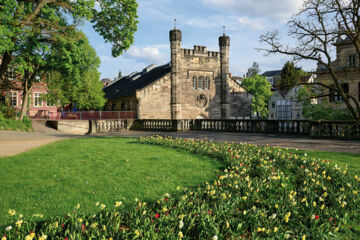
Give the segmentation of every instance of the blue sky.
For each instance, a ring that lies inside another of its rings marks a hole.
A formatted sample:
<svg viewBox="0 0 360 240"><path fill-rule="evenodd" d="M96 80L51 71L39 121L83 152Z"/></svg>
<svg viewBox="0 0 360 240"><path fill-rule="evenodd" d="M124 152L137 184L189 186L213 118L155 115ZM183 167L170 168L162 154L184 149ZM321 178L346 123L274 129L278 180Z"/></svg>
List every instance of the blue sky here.
<svg viewBox="0 0 360 240"><path fill-rule="evenodd" d="M102 78L114 78L120 70L125 75L135 71L139 71L153 63L159 65L167 63L170 59L169 30L174 27L174 19L177 18L177 26L183 33L182 48L191 48L195 45L207 46L209 50L218 51L218 38L223 32L222 26L226 26L226 34L230 36L231 41L230 50L230 72L234 75L243 76L254 61L258 62L262 71L281 69L283 65L289 58L283 55L265 56L263 52L258 52L255 48L264 47L259 41L259 36L269 30L278 29L282 33L283 39L293 43L287 36L287 22L291 16L297 12L303 0L138 0L138 13L139 19L138 30L135 35L135 41L131 48L122 56L115 58L111 57L111 47L92 29L90 24L86 24L83 29L101 60L100 72ZM297 64L307 70L315 70L315 64L311 62L301 62Z"/></svg>

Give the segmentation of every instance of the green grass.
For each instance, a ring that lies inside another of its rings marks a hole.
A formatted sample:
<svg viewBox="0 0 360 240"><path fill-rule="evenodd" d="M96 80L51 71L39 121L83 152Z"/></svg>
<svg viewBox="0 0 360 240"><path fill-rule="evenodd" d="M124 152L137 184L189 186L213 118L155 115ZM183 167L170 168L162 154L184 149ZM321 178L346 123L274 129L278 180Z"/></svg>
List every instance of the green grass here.
<svg viewBox="0 0 360 240"><path fill-rule="evenodd" d="M74 206L78 203L89 213L94 213L98 208L94 205L98 200L112 209L115 201L120 200L126 204L134 201L136 197L144 201L154 201L160 198L162 194L174 191L177 186L194 186L213 179L218 169L222 168L223 164L209 157L191 154L187 152L158 146L135 144L132 139L118 138L86 138L61 141L21 154L11 157L0 158L0 226L7 224L7 211L12 208L28 217L34 214L44 214L44 219L53 216L61 216L73 211Z"/></svg>
<svg viewBox="0 0 360 240"><path fill-rule="evenodd" d="M360 154L352 153L329 152L318 151L298 150L297 150L288 150L290 151L298 153L299 155L303 155L306 153L309 158L322 159L330 160L331 163L335 165L336 163L339 167L344 168L347 164L349 169L349 170L355 173L356 174L360 174Z"/></svg>

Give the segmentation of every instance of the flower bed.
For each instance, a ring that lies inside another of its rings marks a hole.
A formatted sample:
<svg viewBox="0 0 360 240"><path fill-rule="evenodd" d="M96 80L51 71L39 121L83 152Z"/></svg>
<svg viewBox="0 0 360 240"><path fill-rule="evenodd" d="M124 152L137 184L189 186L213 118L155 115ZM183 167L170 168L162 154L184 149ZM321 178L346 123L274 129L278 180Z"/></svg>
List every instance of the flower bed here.
<svg viewBox="0 0 360 240"><path fill-rule="evenodd" d="M130 239L134 238L153 239L269 239L323 239L335 236L337 232L350 231L355 234L359 234L359 230L353 228L360 220L360 196L360 177L349 174L346 169L341 169L325 160L311 160L277 148L240 144L221 144L198 141L157 137L149 137L138 140L143 144L153 144L182 149L195 153L209 155L225 162L228 166L216 180L193 188L178 189L173 195L166 194L156 202L148 203L135 199L132 210L124 210L120 201L115 203L115 209L107 210L106 206L99 203L100 212L92 216L82 216L80 206L76 206L73 213L45 222L26 221L13 210L9 210L9 214L13 219L15 224L0 231L4 239L82 239Z"/></svg>

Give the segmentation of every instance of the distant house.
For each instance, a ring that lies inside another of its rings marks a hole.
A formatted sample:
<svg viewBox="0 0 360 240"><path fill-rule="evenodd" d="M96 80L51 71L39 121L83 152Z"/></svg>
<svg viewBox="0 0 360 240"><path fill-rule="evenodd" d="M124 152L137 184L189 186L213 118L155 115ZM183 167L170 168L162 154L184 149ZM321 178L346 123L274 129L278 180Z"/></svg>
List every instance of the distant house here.
<svg viewBox="0 0 360 240"><path fill-rule="evenodd" d="M268 71L264 72L261 76L266 77L267 81L270 83L273 88L275 87L278 81L280 81L281 77L281 74L282 70L276 70L272 71Z"/></svg>
<svg viewBox="0 0 360 240"><path fill-rule="evenodd" d="M302 86L296 86L288 91L275 90L273 94L268 101L268 119L289 120L300 120L305 118L302 114L303 108L303 103L298 101L298 91ZM314 81L315 75L311 75L307 76L303 76L300 78L300 82L305 83L313 83ZM317 99L311 102L317 105Z"/></svg>
<svg viewBox="0 0 360 240"><path fill-rule="evenodd" d="M275 88L280 80L281 80L281 74L282 70L274 70L272 71L268 71L264 72L261 76L266 77L267 81L270 82L272 87ZM297 70L301 71L301 68L297 68Z"/></svg>
<svg viewBox="0 0 360 240"><path fill-rule="evenodd" d="M27 111L27 117L45 117L49 116L49 113L53 112L57 112L57 107L54 103L43 101L43 97L47 92L47 88L44 84L38 83L33 86L33 87L29 96L29 99ZM20 111L23 102L22 97L22 88L20 84L15 84L16 87L7 91L0 90L0 101L4 104L8 104L13 107L18 111Z"/></svg>

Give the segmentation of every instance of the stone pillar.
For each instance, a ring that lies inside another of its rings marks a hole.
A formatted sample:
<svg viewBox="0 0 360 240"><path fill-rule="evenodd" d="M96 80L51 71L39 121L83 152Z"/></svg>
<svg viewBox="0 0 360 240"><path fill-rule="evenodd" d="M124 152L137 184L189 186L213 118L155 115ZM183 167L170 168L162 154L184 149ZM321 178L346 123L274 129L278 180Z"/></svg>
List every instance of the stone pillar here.
<svg viewBox="0 0 360 240"><path fill-rule="evenodd" d="M171 118L172 120L176 120L181 119L181 104L180 93L181 89L180 72L180 55L182 36L182 32L175 27L174 29L170 31L171 56L171 103L170 101L171 107Z"/></svg>
<svg viewBox="0 0 360 240"><path fill-rule="evenodd" d="M220 96L221 114L221 119L229 119L229 112L230 114L229 107L229 93L227 89L227 79L229 75L229 53L230 41L230 37L223 34L223 36L219 37L220 56L221 66L221 92Z"/></svg>

